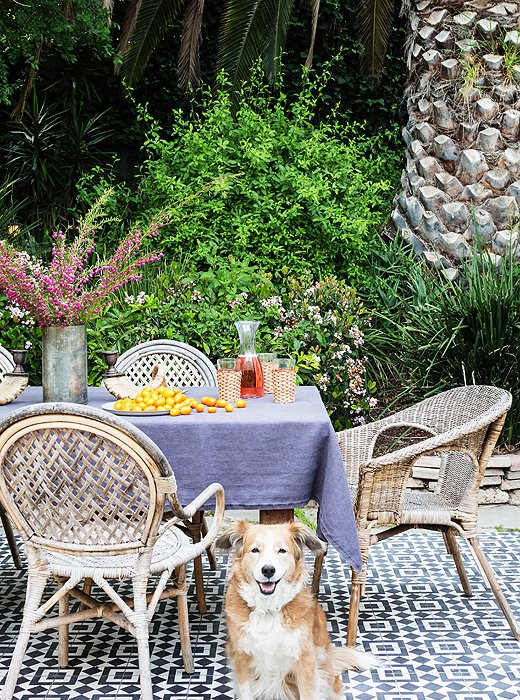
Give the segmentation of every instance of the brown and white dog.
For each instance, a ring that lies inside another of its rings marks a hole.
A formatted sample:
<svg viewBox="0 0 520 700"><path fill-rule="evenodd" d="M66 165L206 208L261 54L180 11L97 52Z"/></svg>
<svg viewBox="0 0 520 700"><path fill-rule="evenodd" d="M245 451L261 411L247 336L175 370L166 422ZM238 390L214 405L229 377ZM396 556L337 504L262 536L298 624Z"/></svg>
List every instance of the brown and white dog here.
<svg viewBox="0 0 520 700"><path fill-rule="evenodd" d="M306 586L308 578L303 553L304 545L315 552L323 551L323 544L312 532L302 525L255 525L239 520L220 536L216 544L218 548L235 550L225 605L228 635L227 653L233 674L237 700L339 700L344 697L341 672L349 668L366 669L375 665L375 658L358 650L332 646L327 630L325 613Z"/></svg>

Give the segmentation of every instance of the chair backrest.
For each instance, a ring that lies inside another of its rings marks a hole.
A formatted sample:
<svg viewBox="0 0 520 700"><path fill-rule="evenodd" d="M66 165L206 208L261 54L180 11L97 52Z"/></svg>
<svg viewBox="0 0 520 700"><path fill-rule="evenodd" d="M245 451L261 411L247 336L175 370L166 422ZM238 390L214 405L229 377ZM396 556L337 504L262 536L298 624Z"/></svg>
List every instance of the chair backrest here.
<svg viewBox="0 0 520 700"><path fill-rule="evenodd" d="M0 346L0 382L5 374L13 371L15 367L15 364L10 353L2 346Z"/></svg>
<svg viewBox="0 0 520 700"><path fill-rule="evenodd" d="M510 393L498 387L482 385L468 385L448 390L426 399L390 417L394 422L405 421L411 423L419 423L431 429L434 433L439 434L454 430L461 432L467 432L466 426L473 424L486 425L504 412L508 410L511 400Z"/></svg>
<svg viewBox="0 0 520 700"><path fill-rule="evenodd" d="M27 541L62 552L85 553L89 552L122 553L141 548L154 539L163 511L165 490L162 486L166 480L175 488L173 473L165 457L148 437L126 421L94 408L63 403L38 405L13 412L0 426L0 497L9 516Z"/></svg>
<svg viewBox="0 0 520 700"><path fill-rule="evenodd" d="M166 366L166 381L171 386L216 386L216 374L215 369L208 357L195 348L187 344L175 341L162 339L146 342L135 346L122 354L115 365L115 369L126 374L136 386L141 386L146 384L150 381L152 368L160 361Z"/></svg>

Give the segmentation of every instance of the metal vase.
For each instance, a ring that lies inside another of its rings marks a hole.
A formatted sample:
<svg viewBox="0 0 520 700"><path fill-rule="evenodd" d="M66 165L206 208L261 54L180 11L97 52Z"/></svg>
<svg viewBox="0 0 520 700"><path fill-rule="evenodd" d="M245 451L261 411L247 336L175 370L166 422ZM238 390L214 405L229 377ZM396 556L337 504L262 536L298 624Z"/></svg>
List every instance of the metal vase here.
<svg viewBox="0 0 520 700"><path fill-rule="evenodd" d="M86 329L85 325L57 327L53 326L43 328L42 345L42 368L43 402L49 402L60 401L83 404L88 402L87 344Z"/></svg>

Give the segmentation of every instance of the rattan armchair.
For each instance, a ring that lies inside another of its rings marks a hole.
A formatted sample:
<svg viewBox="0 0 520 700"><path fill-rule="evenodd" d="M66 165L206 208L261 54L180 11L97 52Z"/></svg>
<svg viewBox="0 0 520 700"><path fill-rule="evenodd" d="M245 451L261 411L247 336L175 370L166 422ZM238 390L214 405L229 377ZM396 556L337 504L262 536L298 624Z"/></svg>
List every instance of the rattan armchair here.
<svg viewBox="0 0 520 700"><path fill-rule="evenodd" d="M490 386L466 386L443 392L382 420L338 433L338 439L353 500L363 562L361 572L352 571L352 586L347 633L347 646L354 646L356 639L360 601L366 577L370 547L380 541L413 528L436 529L443 534L447 550L452 555L465 595L471 595L472 591L456 539L457 534L468 541L516 638L520 640L520 629L488 563L477 537L477 517L479 485L511 404L511 394L499 388ZM408 489L407 484L415 462L424 455L439 455L441 459L439 478L435 492ZM381 456L375 456L380 441L395 442ZM401 447L407 436L413 444Z"/></svg>
<svg viewBox="0 0 520 700"><path fill-rule="evenodd" d="M142 699L152 700L149 648L149 624L161 599L175 596L177 601L181 649L186 673L194 670L189 634L186 577L186 564L201 554L217 535L224 513L224 492L219 484L210 485L184 509L177 499L175 477L166 458L148 437L124 420L89 407L69 404L44 404L15 411L0 426L0 500L25 541L28 564L27 596L21 627L1 698L7 700L12 698L29 639L36 632L53 627L59 628L58 658L61 667L68 665L68 624L96 617L106 618L130 632L137 640ZM209 531L200 542L192 543L177 525L194 515L214 495L216 499L215 517ZM133 594L124 600L114 580L131 579ZM81 580L92 581L106 596L105 601L94 598L89 587L80 589ZM57 589L42 603L46 583L53 576L58 583ZM174 516L166 523L162 522L166 498ZM69 611L71 597L82 603L77 610ZM159 577L152 591L147 591L151 576ZM45 617L56 604L58 615Z"/></svg>
<svg viewBox="0 0 520 700"><path fill-rule="evenodd" d="M152 370L158 363L162 363L166 369L165 379L168 385L180 387L191 386L209 386L213 387L217 385L215 368L209 358L196 348L188 344L166 339L161 339L141 343L131 348L120 356L115 365L116 372L123 372L133 384L139 387L148 384L151 378ZM194 541L200 540L207 532L207 526L203 511L199 511L188 521L183 524ZM199 612L205 613L207 609L205 598L202 561L199 556L194 563L196 591ZM212 550L207 551L210 568L216 571L217 565Z"/></svg>
<svg viewBox="0 0 520 700"><path fill-rule="evenodd" d="M16 568L21 569L22 565L18 549L11 524L4 509L0 502L0 518L13 560ZM15 364L10 353L2 346L0 346L0 381L2 380L5 374L13 371L15 367Z"/></svg>

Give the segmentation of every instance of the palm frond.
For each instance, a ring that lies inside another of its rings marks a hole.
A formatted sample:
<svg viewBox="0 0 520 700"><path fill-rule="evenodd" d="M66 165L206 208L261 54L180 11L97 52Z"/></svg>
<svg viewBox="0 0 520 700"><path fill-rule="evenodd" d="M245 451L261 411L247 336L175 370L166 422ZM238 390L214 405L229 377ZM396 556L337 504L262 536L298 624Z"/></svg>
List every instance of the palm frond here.
<svg viewBox="0 0 520 700"><path fill-rule="evenodd" d="M263 49L262 54L265 72L270 82L274 83L279 71L281 54L286 40L287 30L293 6L293 0L277 0L276 5L276 13L272 20L272 27L266 39Z"/></svg>
<svg viewBox="0 0 520 700"><path fill-rule="evenodd" d="M204 0L189 0L185 14L179 54L179 74L181 83L186 86L190 83L198 84L200 77L199 54L199 46L201 34L201 29L204 6Z"/></svg>
<svg viewBox="0 0 520 700"><path fill-rule="evenodd" d="M317 30L317 25L320 6L320 0L308 0L309 7L311 11L311 36L308 54L304 65L308 68L312 67L314 50L315 41Z"/></svg>
<svg viewBox="0 0 520 700"><path fill-rule="evenodd" d="M363 71L369 78L374 79L380 74L384 64L392 22L394 7L394 0L361 0L359 5L358 22L358 30L360 39L364 47L364 51L361 58L361 66Z"/></svg>
<svg viewBox="0 0 520 700"><path fill-rule="evenodd" d="M224 18L219 50L219 56L218 67L226 71L234 85L247 78L255 61L264 53L268 36L272 33L274 20L277 16L278 4L283 2L283 0L227 0L224 12ZM284 0L288 3L292 3L292 0Z"/></svg>
<svg viewBox="0 0 520 700"><path fill-rule="evenodd" d="M141 3L141 0L130 0L125 15L122 26L121 36L120 37L117 48L117 53L123 55L126 51L130 38L135 26ZM120 70L120 64L115 64L115 73L118 74Z"/></svg>
<svg viewBox="0 0 520 700"><path fill-rule="evenodd" d="M180 12L183 4L182 0L132 0L127 12L128 26L126 20L118 49L123 53L122 74L129 83L135 83L141 76L152 53L165 34L171 23ZM127 43L127 48L124 47L123 38Z"/></svg>

